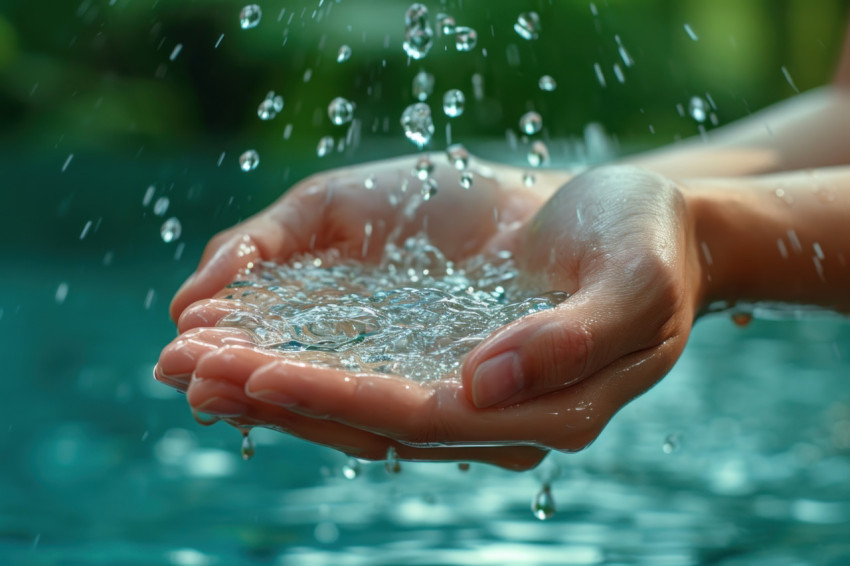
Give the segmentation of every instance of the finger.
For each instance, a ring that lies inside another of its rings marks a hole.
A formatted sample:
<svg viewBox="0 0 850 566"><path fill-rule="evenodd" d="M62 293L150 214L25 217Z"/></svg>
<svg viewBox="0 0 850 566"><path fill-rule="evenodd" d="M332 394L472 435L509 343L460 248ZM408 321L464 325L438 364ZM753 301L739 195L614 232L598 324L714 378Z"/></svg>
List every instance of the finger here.
<svg viewBox="0 0 850 566"><path fill-rule="evenodd" d="M232 313L248 311L252 310L251 305L236 302L231 300L213 299L197 301L188 307L181 313L177 322L178 332L184 333L192 329L202 327L215 327L221 319Z"/></svg>
<svg viewBox="0 0 850 566"><path fill-rule="evenodd" d="M604 370L570 388L517 405L501 409L479 410L469 402L458 383L441 382L429 388L399 379L362 375L352 377L331 369L305 366L289 362L276 362L259 369L250 378L245 389L249 396L285 407L289 410L366 430L416 446L473 446L522 444L573 451L581 449L592 441L620 407L650 387L668 371L681 351L682 337L676 337L651 350L632 354L612 364Z"/></svg>
<svg viewBox="0 0 850 566"><path fill-rule="evenodd" d="M603 277L601 282L584 287L555 308L524 317L498 330L470 353L462 367L462 379L471 401L478 408L513 405L564 388L587 378L621 357L660 343L664 338L664 324L675 312L663 306L676 305L677 296L657 297L658 289L636 298L629 290L608 285Z"/></svg>
<svg viewBox="0 0 850 566"><path fill-rule="evenodd" d="M248 345L252 343L249 334L238 329L222 328L201 328L189 331L179 336L163 349L154 370L154 377L161 382L181 390L185 390L189 382L198 360L205 354L216 350L228 344L237 344Z"/></svg>
<svg viewBox="0 0 850 566"><path fill-rule="evenodd" d="M425 449L408 446L379 435L357 429L329 420L313 419L249 397L244 393L244 386L254 371L280 358L279 354L243 346L225 346L202 356L198 363L187 393L188 402L197 411L222 417L244 417L246 423L276 428L316 443L328 446L360 458L376 460L385 460L389 448L393 447L400 458L406 460L435 461L462 460L489 463L516 470L528 469L537 465L545 455L545 451L530 447L493 448L489 447L467 449L441 448Z"/></svg>

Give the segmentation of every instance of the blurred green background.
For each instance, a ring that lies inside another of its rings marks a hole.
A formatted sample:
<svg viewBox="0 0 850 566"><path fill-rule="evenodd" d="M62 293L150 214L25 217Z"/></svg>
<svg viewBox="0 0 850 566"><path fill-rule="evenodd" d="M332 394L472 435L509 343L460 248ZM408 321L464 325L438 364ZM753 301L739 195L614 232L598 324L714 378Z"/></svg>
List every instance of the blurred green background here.
<svg viewBox="0 0 850 566"><path fill-rule="evenodd" d="M8 234L27 233L26 247L92 253L142 240L151 243L158 237L158 221L140 203L150 185L171 200L170 213L182 219L185 241L200 240L264 206L298 179L318 169L415 150L403 137L398 116L412 100L411 79L422 68L437 77L433 104L438 130L430 148L445 147L445 117L438 109L442 93L453 87L467 92L467 113L452 122L453 139L487 154L492 145L477 147L477 139L503 140L523 112L534 108L543 115L554 161L576 160L575 143L589 122L601 123L622 152L661 145L698 133L696 123L675 109L695 95L711 94L721 125L795 93L781 70L785 67L800 91L828 82L843 38L848 2L839 0L597 0L428 2L432 18L442 10L479 32L478 47L469 53L457 53L446 38L437 37L431 53L422 61L409 61L401 48L407 2L392 0L260 1L264 16L256 29L240 30L238 16L243 2L216 0L81 0L77 2L2 0L0 7L0 134L3 195L2 222ZM337 95L355 101L362 132L360 144L323 160L315 159L317 141L326 134L344 138L346 129L332 126L326 115L327 103ZM536 42L523 40L511 29L518 13L535 9L541 16L542 34ZM271 89L285 97L285 108L272 122L259 121L256 108ZM238 155L255 147L263 160L255 172L245 175L237 168ZM551 74L559 85L555 92L541 92L536 83L542 74ZM476 72L484 79L484 99L474 100L471 79ZM337 64L336 53L343 43L352 47L351 60ZM617 49L622 44L635 63L626 68ZM513 160L506 141L493 157ZM79 236L89 220L97 227L81 242ZM20 249L21 241L4 237L3 247ZM607 86L600 86L593 64L602 68ZM620 65L626 81L617 81L614 64Z"/></svg>

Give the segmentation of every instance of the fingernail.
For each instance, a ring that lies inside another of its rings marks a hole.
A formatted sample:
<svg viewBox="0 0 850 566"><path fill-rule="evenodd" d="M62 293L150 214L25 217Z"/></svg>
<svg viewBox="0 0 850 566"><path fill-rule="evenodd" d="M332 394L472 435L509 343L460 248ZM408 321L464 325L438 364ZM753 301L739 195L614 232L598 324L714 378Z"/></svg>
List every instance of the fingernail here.
<svg viewBox="0 0 850 566"><path fill-rule="evenodd" d="M479 365L473 376L472 389L473 402L477 408L487 408L507 400L523 388L523 379L519 357L514 351L508 351L486 361Z"/></svg>
<svg viewBox="0 0 850 566"><path fill-rule="evenodd" d="M217 416L239 416L244 415L247 411L247 406L240 402L230 399L222 397L212 397L194 409L199 412Z"/></svg>
<svg viewBox="0 0 850 566"><path fill-rule="evenodd" d="M275 390L265 390L253 391L247 386L245 390L248 396L263 402L284 407L293 407L298 405L297 400L287 395Z"/></svg>

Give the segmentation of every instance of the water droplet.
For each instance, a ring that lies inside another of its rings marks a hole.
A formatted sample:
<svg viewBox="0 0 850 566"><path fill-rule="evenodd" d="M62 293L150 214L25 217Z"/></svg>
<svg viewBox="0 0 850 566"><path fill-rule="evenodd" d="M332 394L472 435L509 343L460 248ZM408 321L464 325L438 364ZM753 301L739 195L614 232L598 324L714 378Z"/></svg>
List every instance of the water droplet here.
<svg viewBox="0 0 850 566"><path fill-rule="evenodd" d="M170 204L170 199L164 196L157 199L154 205L153 210L154 215L159 216L164 216L168 209Z"/></svg>
<svg viewBox="0 0 850 566"><path fill-rule="evenodd" d="M420 26L416 25L407 29L405 33L405 40L403 44L403 48L406 54L413 59L419 60L425 57L430 50L433 44L433 32L429 26Z"/></svg>
<svg viewBox="0 0 850 566"><path fill-rule="evenodd" d="M183 46L182 44L178 43L173 49L169 57L170 62L171 61L175 61L179 55L182 50Z"/></svg>
<svg viewBox="0 0 850 566"><path fill-rule="evenodd" d="M549 75L543 75L539 80L538 85L540 89L544 91L549 92L556 90L557 84L554 78Z"/></svg>
<svg viewBox="0 0 850 566"><path fill-rule="evenodd" d="M529 187L533 187L536 181L535 176L531 173L526 171L523 175L523 182L524 186Z"/></svg>
<svg viewBox="0 0 850 566"><path fill-rule="evenodd" d="M391 474L399 474L401 471L401 465L398 459L397 453L394 447L390 446L387 451L385 466L386 471Z"/></svg>
<svg viewBox="0 0 850 566"><path fill-rule="evenodd" d="M240 168L245 172L249 172L254 170L258 167L260 160L258 153L252 149L246 151L240 156L239 160Z"/></svg>
<svg viewBox="0 0 850 566"><path fill-rule="evenodd" d="M465 170L468 166L470 158L470 154L462 144L455 144L447 147L447 157L450 163L458 170Z"/></svg>
<svg viewBox="0 0 850 566"><path fill-rule="evenodd" d="M451 89L444 94L443 101L443 108L445 115L451 118L457 117L463 114L465 103L465 97L462 91L458 89Z"/></svg>
<svg viewBox="0 0 850 566"><path fill-rule="evenodd" d="M376 184L376 177L373 173L373 175L369 175L364 181L364 187L368 190L372 190L375 188Z"/></svg>
<svg viewBox="0 0 850 566"><path fill-rule="evenodd" d="M164 222L161 227L160 232L162 239L165 243L170 243L180 238L182 231L182 227L180 221L175 217L171 217Z"/></svg>
<svg viewBox="0 0 850 566"><path fill-rule="evenodd" d="M354 104L342 97L336 97L329 104L327 112L332 123L337 126L347 124L353 119L354 109Z"/></svg>
<svg viewBox="0 0 850 566"><path fill-rule="evenodd" d="M673 433L667 436L662 446L662 451L666 454L670 454L678 450L679 446L679 439L678 434Z"/></svg>
<svg viewBox="0 0 850 566"><path fill-rule="evenodd" d="M408 106L404 111L401 118L401 124L407 138L417 145L420 149L430 142L435 130L432 118L430 107L424 103L420 102Z"/></svg>
<svg viewBox="0 0 850 566"><path fill-rule="evenodd" d="M426 180L432 173L434 169L434 166L430 159L426 156L421 156L418 160L415 166L414 171L415 175L421 180Z"/></svg>
<svg viewBox="0 0 850 566"><path fill-rule="evenodd" d="M242 434L241 454L243 459L247 461L253 457L255 453L255 448L254 444L249 435L249 431L245 430Z"/></svg>
<svg viewBox="0 0 850 566"><path fill-rule="evenodd" d="M477 32L471 28L463 26L459 26L455 28L455 44L457 51L466 52L473 50L477 43Z"/></svg>
<svg viewBox="0 0 850 566"><path fill-rule="evenodd" d="M546 520L550 518L554 515L556 510L554 498L553 498L549 485L544 485L540 491L536 495L533 500L531 508L535 517L540 520Z"/></svg>
<svg viewBox="0 0 850 566"><path fill-rule="evenodd" d="M261 120L265 121L273 119L277 113L275 109L275 104L273 99L269 99L267 98L260 103L257 110L258 116Z"/></svg>
<svg viewBox="0 0 850 566"><path fill-rule="evenodd" d="M519 124L521 131L528 135L533 135L539 132L542 128L542 118L539 113L533 111L529 111L521 117Z"/></svg>
<svg viewBox="0 0 850 566"><path fill-rule="evenodd" d="M414 76L412 87L413 97L420 101L425 101L432 93L434 88L435 80L433 75L422 70Z"/></svg>
<svg viewBox="0 0 850 566"><path fill-rule="evenodd" d="M463 188L468 190L472 187L474 176L472 172L465 171L461 174L460 179L460 184Z"/></svg>
<svg viewBox="0 0 850 566"><path fill-rule="evenodd" d="M343 476L347 479L352 480L357 478L360 474L362 470L360 462L354 457L349 457L344 465L343 464L342 470Z"/></svg>
<svg viewBox="0 0 850 566"><path fill-rule="evenodd" d="M694 41L698 41L698 39L699 39L697 35L689 24L685 23L684 25L684 29L688 36Z"/></svg>
<svg viewBox="0 0 850 566"><path fill-rule="evenodd" d="M338 63L342 63L348 61L350 58L352 53L351 48L347 45L343 45L338 49L337 60Z"/></svg>
<svg viewBox="0 0 850 566"><path fill-rule="evenodd" d="M55 295L55 299L56 303L60 305L64 303L67 297L69 289L69 283L63 282L58 285Z"/></svg>
<svg viewBox="0 0 850 566"><path fill-rule="evenodd" d="M243 7L240 13L239 21L242 29L248 29L255 28L261 20L262 12L261 8L255 4L251 4Z"/></svg>
<svg viewBox="0 0 850 566"><path fill-rule="evenodd" d="M456 20L451 16L447 14L441 13L437 13L437 26L439 31L444 35L450 35L454 33L456 28Z"/></svg>
<svg viewBox="0 0 850 566"><path fill-rule="evenodd" d="M527 160L532 167L537 167L549 163L549 152L545 143L538 140L532 144L527 156Z"/></svg>
<svg viewBox="0 0 850 566"><path fill-rule="evenodd" d="M753 318L752 313L746 312L735 312L731 314L731 318L734 324L739 327L745 327L751 323Z"/></svg>
<svg viewBox="0 0 850 566"><path fill-rule="evenodd" d="M458 469L463 472L466 472L470 470L470 465L469 463L461 462L463 463L458 463Z"/></svg>
<svg viewBox="0 0 850 566"><path fill-rule="evenodd" d="M690 99L688 106L688 112L693 119L699 123L702 123L706 120L708 112L708 105L705 100L698 96L695 96Z"/></svg>
<svg viewBox="0 0 850 566"><path fill-rule="evenodd" d="M527 40L534 40L539 37L540 27L540 19L538 14L532 11L532 12L523 13L519 15L517 20L514 25L514 29L519 36Z"/></svg>
<svg viewBox="0 0 850 566"><path fill-rule="evenodd" d="M428 15L429 15L427 7L421 3L414 3L409 6L405 13L405 27L408 28L415 26L419 26L423 27L428 24Z"/></svg>
<svg viewBox="0 0 850 566"><path fill-rule="evenodd" d="M335 143L333 137L328 135L321 138L318 143L317 148L317 153L318 157L323 157L327 155L333 151Z"/></svg>
<svg viewBox="0 0 850 566"><path fill-rule="evenodd" d="M436 180L430 177L422 182L421 194L424 201L428 201L437 194L438 190L438 184Z"/></svg>

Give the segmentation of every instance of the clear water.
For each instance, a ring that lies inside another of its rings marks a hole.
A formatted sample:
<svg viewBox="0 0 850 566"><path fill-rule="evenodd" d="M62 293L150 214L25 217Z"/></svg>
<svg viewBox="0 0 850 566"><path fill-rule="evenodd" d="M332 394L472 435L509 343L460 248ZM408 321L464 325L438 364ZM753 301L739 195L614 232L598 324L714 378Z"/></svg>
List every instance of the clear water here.
<svg viewBox="0 0 850 566"><path fill-rule="evenodd" d="M336 259L333 254L298 257L286 265L263 264L230 286L232 293L226 297L243 304L245 308L222 319L218 325L248 330L262 347L286 352L301 361L358 373L379 373L399 376L422 382L447 378L457 378L464 356L496 329L525 315L551 308L568 298L565 293L535 291L524 286L518 270L509 255L491 257L475 256L456 264L449 260L423 236L408 239L402 246L388 245L381 263L374 265Z"/></svg>

